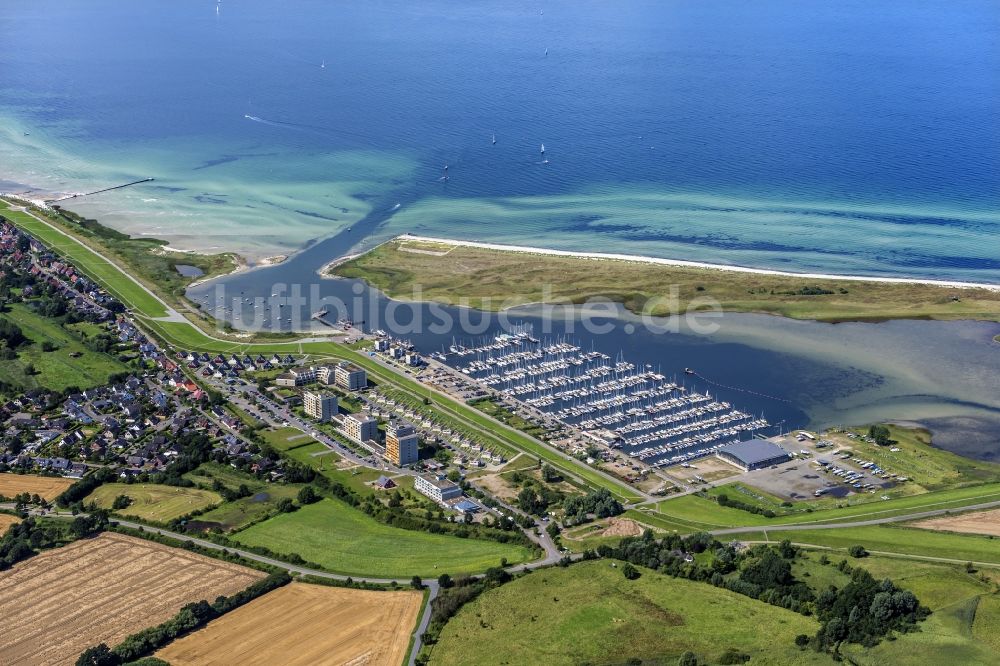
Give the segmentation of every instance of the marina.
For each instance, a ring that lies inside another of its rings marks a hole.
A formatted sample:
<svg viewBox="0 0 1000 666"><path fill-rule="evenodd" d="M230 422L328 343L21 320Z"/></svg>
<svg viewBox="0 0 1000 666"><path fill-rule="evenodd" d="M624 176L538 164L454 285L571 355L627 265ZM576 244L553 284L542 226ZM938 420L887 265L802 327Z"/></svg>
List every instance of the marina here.
<svg viewBox="0 0 1000 666"><path fill-rule="evenodd" d="M596 350L588 351L566 338L542 341L532 337L530 327L526 326L466 345L453 340L448 353L435 352L434 358L441 359L488 390L537 412L541 419L552 418L580 432L590 440L622 451L654 467L668 466L707 455L728 444L750 438L756 433L772 427L767 420L669 377L648 365L640 367L619 355L615 358Z"/></svg>

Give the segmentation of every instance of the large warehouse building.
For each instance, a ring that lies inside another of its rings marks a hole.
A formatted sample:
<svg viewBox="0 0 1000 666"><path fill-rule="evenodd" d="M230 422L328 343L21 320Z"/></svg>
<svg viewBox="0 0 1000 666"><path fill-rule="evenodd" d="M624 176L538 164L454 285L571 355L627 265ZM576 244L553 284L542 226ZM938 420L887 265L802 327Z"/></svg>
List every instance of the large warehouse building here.
<svg viewBox="0 0 1000 666"><path fill-rule="evenodd" d="M754 439L725 446L717 451L718 457L747 471L763 468L790 460L791 456L781 447L767 440Z"/></svg>

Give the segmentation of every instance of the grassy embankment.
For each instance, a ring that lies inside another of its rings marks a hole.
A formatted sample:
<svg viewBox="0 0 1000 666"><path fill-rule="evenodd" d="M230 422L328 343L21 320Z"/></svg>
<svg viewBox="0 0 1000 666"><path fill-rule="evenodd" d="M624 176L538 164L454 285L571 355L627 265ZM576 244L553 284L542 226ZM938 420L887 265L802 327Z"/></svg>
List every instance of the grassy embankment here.
<svg viewBox="0 0 1000 666"><path fill-rule="evenodd" d="M698 301L704 297L720 304L725 311L765 312L793 318L831 321L911 318L1000 320L1000 290L966 289L916 284L878 283L847 279L820 279L767 275L707 268L667 266L634 261L567 257L477 248L419 241L393 240L332 270L336 275L363 279L395 298L413 298L413 286L420 285L420 298L448 303L464 303L487 311L538 301L579 303L598 296L621 302L631 311L665 315L705 307ZM676 303L660 300L670 296L669 286L677 285Z"/></svg>
<svg viewBox="0 0 1000 666"><path fill-rule="evenodd" d="M86 218L66 210L61 209L47 217L85 241L92 239L102 252L130 269L133 275L138 275L157 286L157 291L179 302L187 285L197 279L207 279L231 272L240 266L241 261L237 255L231 253L203 254L192 252L181 252L167 249L168 242L150 237L132 237L103 225L96 220ZM176 268L178 264L196 267L204 273L201 277L193 278L182 276Z"/></svg>
<svg viewBox="0 0 1000 666"><path fill-rule="evenodd" d="M238 256L230 254L206 255L164 250L165 241L149 238L133 238L90 220L69 213L32 209L31 214L17 209L17 205L0 198L0 214L41 241L47 246L65 256L81 271L99 283L113 295L142 316L153 318L167 316L165 303L187 312L193 325L215 336L220 334L213 320L190 305L183 296L185 288L196 279L183 276L175 270L177 264L194 265L206 273L201 279L232 272L239 264ZM152 296L132 280L122 278L123 268L143 286L155 292L160 297ZM257 334L260 339L288 339L290 334ZM43 218L48 224L41 222L37 218Z"/></svg>
<svg viewBox="0 0 1000 666"><path fill-rule="evenodd" d="M927 558L958 562L972 562L993 567L1000 567L1000 542L988 536L933 531L894 525L854 527L849 529L799 530L784 532L767 532L767 539L776 542L784 538L803 545L836 549L843 556L852 545L861 545L873 552L919 558ZM760 531L748 531L718 537L722 540L761 541L765 538Z"/></svg>
<svg viewBox="0 0 1000 666"><path fill-rule="evenodd" d="M94 503L101 508L111 509L115 498L121 495L127 495L133 502L127 507L115 512L119 514L157 523L165 523L194 511L203 509L220 503L222 499L217 493L196 488L188 488L154 484L138 484L108 483L97 488L83 501L87 504Z"/></svg>
<svg viewBox="0 0 1000 666"><path fill-rule="evenodd" d="M629 512L629 516L656 527L675 530L683 533L743 526L762 526L824 524L894 517L941 509L958 510L965 506L1000 500L1000 483L991 483L978 486L938 491L891 500L778 516L771 518L734 508L720 506L713 501L693 495L688 495L660 502L651 508L647 506Z"/></svg>
<svg viewBox="0 0 1000 666"><path fill-rule="evenodd" d="M159 321L168 314L164 303L127 277L119 266L104 260L89 246L76 236L68 236L42 223L24 212L13 210L4 202L0 212L18 226L66 256L78 267L132 309L144 326L166 343L184 349L211 352L236 353L288 353L309 355L309 360L349 360L365 368L376 381L397 387L423 399L427 390L415 381L390 371L363 353L334 342L240 342L214 338L190 321ZM442 395L434 393L428 396L433 406L479 427L484 437L497 441L498 446L521 450L545 459L556 468L581 478L594 487L605 487L623 499L635 500L641 497L638 493L610 480L591 468L571 461L521 433L498 429L494 423L476 410Z"/></svg>
<svg viewBox="0 0 1000 666"><path fill-rule="evenodd" d="M88 349L84 343L84 336L62 326L60 320L38 314L21 302L7 306L8 311L0 314L0 318L6 319L17 325L31 342L16 349L17 357L9 360L0 360L0 381L23 390L42 388L59 391L74 386L84 389L105 384L111 375L127 371L129 367L113 356ZM50 347L48 352L42 348L47 342Z"/></svg>
<svg viewBox="0 0 1000 666"><path fill-rule="evenodd" d="M684 533L746 527L742 533L718 537L722 539L761 540L769 528L796 525L807 529L767 532L767 537L773 540L787 538L797 542L845 550L856 543L883 552L1000 564L1000 549L992 538L980 535L937 533L895 525L875 525L836 529L808 529L809 525L827 525L906 516L922 512L939 510L962 511L964 507L1000 500L1000 466L993 463L969 460L933 447L926 431L890 427L898 452L891 453L884 447L853 440L854 452L863 459L875 459L897 472L909 475L910 482L888 500L880 500L883 493L858 495L849 499L797 502L791 507L781 506L778 499L751 487L748 494L739 492L735 483L708 490L707 497L688 495L629 510L624 516L656 529ZM722 493L749 504L773 510L779 515L771 518L739 509L719 506L712 498ZM878 456L892 456L891 462L882 461Z"/></svg>

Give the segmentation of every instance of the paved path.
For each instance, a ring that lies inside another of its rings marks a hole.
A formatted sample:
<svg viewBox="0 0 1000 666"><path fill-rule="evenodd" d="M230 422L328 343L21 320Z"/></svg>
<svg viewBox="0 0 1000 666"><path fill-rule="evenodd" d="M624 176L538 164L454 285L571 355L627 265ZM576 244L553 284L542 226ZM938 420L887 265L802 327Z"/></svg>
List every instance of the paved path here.
<svg viewBox="0 0 1000 666"><path fill-rule="evenodd" d="M273 346L274 342L257 343L228 340L211 336L168 304L119 265L77 238L21 206L16 208L67 239L89 251L113 267L126 279L136 284L152 298L162 305L167 313L166 317L151 317L137 313L133 319L161 322L174 322L187 324L208 339L246 349L256 346ZM381 376L412 397L422 400L423 396L395 381L393 375L399 375L398 369L376 357L375 362L384 372L375 374ZM534 441L552 454L563 457L566 462L562 466L566 473L587 485L591 485L574 473L579 463L576 459L539 440ZM437 403L438 407L460 421L465 425L490 438L497 436L462 415L450 405ZM617 486L639 494L645 500L652 499L649 495L638 490L605 472L592 468L593 472ZM486 414L477 414L490 423L491 427L507 433L526 437L524 433ZM349 357L333 353L328 355L317 355L317 360L355 360ZM453 397L441 390L420 383L418 379L412 378L417 383L450 401L454 401ZM288 342L300 345L304 342L314 340L327 342L327 337L300 339ZM505 443L519 451L524 449L505 439Z"/></svg>
<svg viewBox="0 0 1000 666"><path fill-rule="evenodd" d="M898 559L962 565L969 563L970 561L961 559L901 553L889 551L867 550L868 553ZM814 544L793 542L791 543L796 546L815 550L834 551L838 551L843 552L843 549L829 546L822 546ZM1000 563L992 562L978 562L972 561L971 563L977 567L1000 568ZM748 544L769 544L778 543L777 541L766 539L764 540L755 540L742 542Z"/></svg>
<svg viewBox="0 0 1000 666"><path fill-rule="evenodd" d="M124 520L114 519L120 525L169 537L183 542L190 541L202 547L220 551L225 550L250 560L281 568L293 573L340 581L349 580L381 584L396 583L403 586L410 586L410 580L337 574L293 564L238 548L220 545L216 543L163 529L139 524ZM437 579L424 579L424 585L428 593L421 617L413 634L414 640L408 663L412 666L423 645L422 638L429 625L432 612L432 603L437 597L440 591ZM535 541L545 548L546 554L544 558L522 565L507 568L512 573L522 570L533 570L555 564L561 556L549 539L547 544L541 543L544 539Z"/></svg>
<svg viewBox="0 0 1000 666"><path fill-rule="evenodd" d="M147 526L124 520L114 519L118 524L135 529L140 529L182 541L189 541L208 549L231 552L247 559L287 570L292 573L342 581L349 579L380 584L396 583L400 585L410 585L410 580L337 574L293 564L245 550L217 544L213 542L164 529ZM767 532L839 529L880 525L889 523L912 521L959 511L963 512L995 508L1000 506L1000 501L993 501L951 509L940 509L882 518L839 523L826 523L803 525L777 525L727 528L709 531L716 536L739 533L762 532L766 540L749 543L773 543L767 537ZM436 580L430 579L424 582L428 595L420 620L413 634L414 641L408 664L413 666L423 644L421 640L429 625L432 611L432 602L438 596L440 589ZM523 570L532 570L556 564L562 556L552 541L544 531L540 537L529 530L525 533L546 552L544 557L533 562L506 568L511 573ZM874 554L913 560L957 564L964 564L967 560L884 551L869 550ZM795 543L800 546L828 550L842 550L836 548L805 543ZM1000 563L992 562L973 562L973 566L998 567ZM67 512L51 514L60 517L72 517ZM571 560L581 560L582 554L573 554ZM0 504L0 508L11 509L13 504Z"/></svg>
<svg viewBox="0 0 1000 666"><path fill-rule="evenodd" d="M411 579L387 578L338 574L294 564L235 547L222 545L203 539L161 528L145 525L114 517L112 521L122 526L168 537L183 542L190 542L207 549L230 552L252 561L283 569L295 574L313 576L326 579L342 581L349 580L379 584L389 584L394 582L404 587L410 585ZM413 634L414 641L409 660L410 666L415 665L415 660L422 647L422 638L429 625L432 612L432 603L439 593L440 588L436 579L430 578L423 581L428 594L420 620ZM551 539L544 533L540 538L526 530L527 535L545 551L545 557L525 564L508 567L507 572L514 573L524 570L533 570L553 565L558 562L561 556ZM43 515L68 519L76 516L68 512L49 512ZM12 510L15 506L11 503L2 503L0 508ZM40 511L34 510L33 514L40 515ZM88 515L80 512L80 516Z"/></svg>
<svg viewBox="0 0 1000 666"><path fill-rule="evenodd" d="M779 525L762 525L750 527L740 527L709 530L711 534L719 536L729 534L753 532L801 531L805 530L855 528L910 521L953 513L988 509L1000 507L1000 500L945 509L939 509L894 516L846 522L826 523L814 523Z"/></svg>
<svg viewBox="0 0 1000 666"><path fill-rule="evenodd" d="M110 265L114 266L126 279L132 282L144 291L152 298L161 304L167 313L166 317L147 317L152 320L162 321L192 323L164 301L153 291L139 281L110 258L94 249L88 245L83 243L77 238L35 214L25 207L10 206L12 210L23 212L48 228L90 251L93 254Z"/></svg>

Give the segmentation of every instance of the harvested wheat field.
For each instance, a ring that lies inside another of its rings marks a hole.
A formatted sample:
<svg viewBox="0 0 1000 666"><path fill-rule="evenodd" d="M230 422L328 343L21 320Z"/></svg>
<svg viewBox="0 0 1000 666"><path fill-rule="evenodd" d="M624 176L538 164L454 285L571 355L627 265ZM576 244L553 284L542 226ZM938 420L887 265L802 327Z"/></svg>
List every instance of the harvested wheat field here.
<svg viewBox="0 0 1000 666"><path fill-rule="evenodd" d="M264 576L261 572L155 543L112 533L104 533L95 538L77 541L62 548L46 551L0 574L0 606L3 610L3 630L0 634L0 664L72 664L85 648L103 642L113 647L128 635L170 619L184 604L205 599L213 602L218 595L232 595Z"/></svg>
<svg viewBox="0 0 1000 666"><path fill-rule="evenodd" d="M975 512L958 515L938 517L920 521L912 524L917 527L934 530L987 535L1000 536L1000 508L986 511Z"/></svg>
<svg viewBox="0 0 1000 666"><path fill-rule="evenodd" d="M50 501L75 482L74 480L60 477L47 477L32 475L25 475L9 473L0 473L0 495L11 498L20 493L37 494Z"/></svg>
<svg viewBox="0 0 1000 666"><path fill-rule="evenodd" d="M175 666L203 664L221 664L302 666L324 664L350 664L354 666L397 666L403 662L422 602L422 595L414 591L386 592L327 587L302 583L292 583L267 594L213 621L206 627L171 643L155 655Z"/></svg>
<svg viewBox="0 0 1000 666"><path fill-rule="evenodd" d="M4 534L10 526L16 524L20 522L20 519L16 516L13 515L0 513L0 535Z"/></svg>

